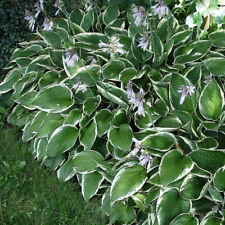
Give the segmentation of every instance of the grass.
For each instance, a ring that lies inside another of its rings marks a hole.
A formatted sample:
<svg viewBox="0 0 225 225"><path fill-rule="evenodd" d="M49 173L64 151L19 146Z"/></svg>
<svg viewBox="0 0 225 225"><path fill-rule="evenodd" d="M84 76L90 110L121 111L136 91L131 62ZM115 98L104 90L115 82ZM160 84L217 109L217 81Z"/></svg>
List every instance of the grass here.
<svg viewBox="0 0 225 225"><path fill-rule="evenodd" d="M47 169L40 166L40 163L34 160L32 155L29 151L29 145L22 142L21 135L17 128L0 128L0 224L5 225L90 225L107 225L106 218L101 218L100 203L95 199L85 203L82 197L77 183L71 182L62 183L57 179L55 171L50 171Z"/></svg>

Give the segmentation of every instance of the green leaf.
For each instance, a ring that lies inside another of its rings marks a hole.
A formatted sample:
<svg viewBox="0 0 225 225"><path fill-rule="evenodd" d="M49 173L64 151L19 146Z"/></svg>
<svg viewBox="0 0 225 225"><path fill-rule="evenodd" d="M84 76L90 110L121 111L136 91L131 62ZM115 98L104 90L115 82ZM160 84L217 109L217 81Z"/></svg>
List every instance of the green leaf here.
<svg viewBox="0 0 225 225"><path fill-rule="evenodd" d="M141 166L132 166L130 167L124 168L119 171L116 175L114 179L111 187L111 191L110 193L112 202L124 199L132 195L141 189L145 182L147 178L147 174L145 168Z"/></svg>
<svg viewBox="0 0 225 225"><path fill-rule="evenodd" d="M129 151L131 150L132 138L132 131L129 125L125 124L123 124L118 127L119 128L112 128L109 133L108 137L111 143L114 147L119 148L125 151Z"/></svg>
<svg viewBox="0 0 225 225"><path fill-rule="evenodd" d="M52 157L60 154L66 151L67 151L73 147L76 141L78 136L78 129L70 125L63 125L55 130L51 136L48 143L47 150L47 155L50 157Z"/></svg>
<svg viewBox="0 0 225 225"><path fill-rule="evenodd" d="M162 225L167 225L177 216L183 213L188 213L190 209L191 205L191 204L190 200L186 200L180 196L178 190L175 188L170 188L172 189L168 189L158 198L156 211L158 220L160 222L157 224Z"/></svg>
<svg viewBox="0 0 225 225"><path fill-rule="evenodd" d="M92 32L94 33L83 33L75 35L75 39L77 39L77 40L88 44L92 44L97 47L100 42L101 41L106 43L107 41L108 43L108 39L105 34L100 33L96 33ZM98 47L95 48L98 49Z"/></svg>
<svg viewBox="0 0 225 225"><path fill-rule="evenodd" d="M127 68L123 70L122 70L119 75L119 79L123 82L126 83L133 79L133 78L137 78L138 74L137 70L133 68Z"/></svg>
<svg viewBox="0 0 225 225"><path fill-rule="evenodd" d="M70 17L70 19L72 22L78 24L76 25L80 25L81 22L83 18L84 14L84 12L76 8L71 12Z"/></svg>
<svg viewBox="0 0 225 225"><path fill-rule="evenodd" d="M163 47L163 45L159 37L156 32L153 32L151 38L152 38L151 42L152 40L152 50L153 52L157 57L162 55L164 50Z"/></svg>
<svg viewBox="0 0 225 225"><path fill-rule="evenodd" d="M216 149L218 147L218 143L215 139L210 137L207 137L197 143L197 147L200 149L204 148L205 149Z"/></svg>
<svg viewBox="0 0 225 225"><path fill-rule="evenodd" d="M224 76L225 74L225 59L221 57L217 57L215 58L211 58L204 61L205 65L208 69L210 72L211 73L216 76Z"/></svg>
<svg viewBox="0 0 225 225"><path fill-rule="evenodd" d="M100 76L98 72L99 71L101 67L98 65L94 65L90 67L86 67L86 66L81 68L73 75L75 78L78 77L87 85L89 86L90 85L96 85L96 82L99 80Z"/></svg>
<svg viewBox="0 0 225 225"><path fill-rule="evenodd" d="M113 60L109 62L104 65L103 70L103 75L104 79L108 80L109 79L115 80L119 80L119 75L122 70L125 69L125 64L121 61L117 60Z"/></svg>
<svg viewBox="0 0 225 225"><path fill-rule="evenodd" d="M211 214L210 215L206 215L201 222L201 225L221 225L222 222L221 219L215 217L215 215Z"/></svg>
<svg viewBox="0 0 225 225"><path fill-rule="evenodd" d="M11 58L11 62L12 61L18 58L23 57L30 57L38 53L42 50L42 47L40 45L32 44L32 45L24 49L18 48L20 49L16 49Z"/></svg>
<svg viewBox="0 0 225 225"><path fill-rule="evenodd" d="M66 110L72 106L74 102L72 98L73 95L70 89L63 85L54 85L49 87L48 87L40 92L38 94L32 103L35 107L43 111L54 113L56 113L61 112ZM57 99L56 97L57 95Z"/></svg>
<svg viewBox="0 0 225 225"><path fill-rule="evenodd" d="M214 32L209 35L209 38L212 42L215 47L218 47L225 48L225 31L223 30L218 31Z"/></svg>
<svg viewBox="0 0 225 225"><path fill-rule="evenodd" d="M201 197L201 192L205 190L203 188L207 182L207 179L196 176L193 176L191 175L187 177L182 184L180 191L181 196L187 199L195 200Z"/></svg>
<svg viewBox="0 0 225 225"><path fill-rule="evenodd" d="M47 138L41 138L38 142L37 146L36 151L37 160L39 161L43 161L45 158L46 156L47 158L47 154L46 150L48 142Z"/></svg>
<svg viewBox="0 0 225 225"><path fill-rule="evenodd" d="M98 91L106 98L112 102L113 102L125 108L127 108L128 107L127 102L128 104L128 100L127 95L125 91L119 88L114 85L108 83L100 82L102 83L98 83L97 86Z"/></svg>
<svg viewBox="0 0 225 225"><path fill-rule="evenodd" d="M82 111L78 110L79 109L73 109L75 110L71 110L67 116L64 122L64 124L71 124L75 126L79 123L82 117Z"/></svg>
<svg viewBox="0 0 225 225"><path fill-rule="evenodd" d="M44 31L42 30L40 34L47 43L52 47L56 49L62 48L61 47L61 39L60 37L56 32L52 31Z"/></svg>
<svg viewBox="0 0 225 225"><path fill-rule="evenodd" d="M19 80L22 70L20 69L15 69L11 71L6 75L6 76L2 83L0 83L0 94L2 94L6 93L12 89L14 84Z"/></svg>
<svg viewBox="0 0 225 225"><path fill-rule="evenodd" d="M181 214L176 217L171 223L171 225L197 225L199 224L197 219L194 217L193 216L193 215L186 213L182 214Z"/></svg>
<svg viewBox="0 0 225 225"><path fill-rule="evenodd" d="M222 194L217 190L215 186L211 185L209 185L208 190L208 191L210 194L210 195L215 202L223 202L224 200Z"/></svg>
<svg viewBox="0 0 225 225"><path fill-rule="evenodd" d="M225 167L220 168L216 173L215 173L213 182L214 182L215 187L219 190L217 191L224 192L225 192Z"/></svg>
<svg viewBox="0 0 225 225"><path fill-rule="evenodd" d="M200 59L210 50L212 43L211 45L211 41L205 40L201 40L196 42L195 42L187 46L181 48L179 51L182 52L180 56L179 54L175 59L174 63L177 64L182 64L195 61Z"/></svg>
<svg viewBox="0 0 225 225"><path fill-rule="evenodd" d="M44 160L43 164L48 167L52 170L56 170L58 167L62 165L66 158L65 154L60 154L60 155L53 157L46 157Z"/></svg>
<svg viewBox="0 0 225 225"><path fill-rule="evenodd" d="M93 27L94 21L94 14L93 10L89 10L84 16L81 22L81 25L82 29L85 29L83 30L88 31L91 27L92 25Z"/></svg>
<svg viewBox="0 0 225 225"><path fill-rule="evenodd" d="M101 174L100 174L96 172L92 172L94 173L84 174L82 176L82 181L81 186L82 190L82 194L85 200L87 201L93 197L97 192L100 187L100 186L104 179Z"/></svg>
<svg viewBox="0 0 225 225"><path fill-rule="evenodd" d="M66 161L60 168L59 170L58 168L57 175L60 180L65 182L72 178L75 174L76 172L73 168L73 161L74 160L70 159Z"/></svg>
<svg viewBox="0 0 225 225"><path fill-rule="evenodd" d="M40 89L42 89L48 86L53 84L57 84L59 81L59 75L58 71L51 70L53 71L50 71L44 74L44 76L40 79L39 84Z"/></svg>
<svg viewBox="0 0 225 225"><path fill-rule="evenodd" d="M17 101L17 103L19 103L24 107L30 110L34 110L35 108L32 104L32 103L34 99L37 95L37 92L33 90L34 91L29 91L21 96Z"/></svg>
<svg viewBox="0 0 225 225"><path fill-rule="evenodd" d="M124 202L119 202L112 207L110 211L110 223L112 223L112 224L116 221L120 223L121 224L131 224L135 221L136 217L136 214L133 206L129 206Z"/></svg>
<svg viewBox="0 0 225 225"><path fill-rule="evenodd" d="M90 150L92 146L93 145L97 135L97 128L96 123L94 120L85 127L83 128L82 129L80 133L80 142L86 149Z"/></svg>
<svg viewBox="0 0 225 225"><path fill-rule="evenodd" d="M214 173L221 167L225 165L225 153L221 151L213 150L195 150L189 154L189 157L201 168L209 172Z"/></svg>
<svg viewBox="0 0 225 225"><path fill-rule="evenodd" d="M142 142L141 145L148 149L149 148L161 151L168 151L174 144L174 136L168 133L162 133L164 132L160 133L159 133L152 135L147 136Z"/></svg>
<svg viewBox="0 0 225 225"><path fill-rule="evenodd" d="M102 155L95 151L88 151L86 150L76 154L72 161L73 161L73 166L76 171L80 173L90 173L95 171L97 162L99 161L103 161L104 159L102 156Z"/></svg>
<svg viewBox="0 0 225 225"><path fill-rule="evenodd" d="M63 68L63 64L62 59L64 51L60 50L59 50L53 49L55 50L51 50L49 53L51 61L54 65L60 68Z"/></svg>
<svg viewBox="0 0 225 225"><path fill-rule="evenodd" d="M110 6L108 7L107 7L103 14L103 22L107 25L114 20L116 20L118 18L119 14L119 10L117 6Z"/></svg>
<svg viewBox="0 0 225 225"><path fill-rule="evenodd" d="M180 151L176 150L169 151L171 152L166 153L162 159L159 170L160 170L160 176L161 184L164 186L166 186L172 182L176 181L182 178L188 174L192 169L194 165L188 156L183 156Z"/></svg>
<svg viewBox="0 0 225 225"><path fill-rule="evenodd" d="M113 118L113 114L107 109L103 109L99 111L98 111L95 116L95 120L97 125L97 132L99 137L100 137L105 134L108 130L110 126L110 124Z"/></svg>
<svg viewBox="0 0 225 225"><path fill-rule="evenodd" d="M167 115L163 117L156 121L155 125L157 128L161 128L167 130L167 129L172 130L170 129L175 130L182 127L182 124L179 118L175 115L171 114L167 114ZM161 109L162 111L162 106Z"/></svg>
<svg viewBox="0 0 225 225"><path fill-rule="evenodd" d="M224 104L224 95L222 90L218 84L215 80L212 80L203 90L200 96L199 105L199 109L202 116L207 119L217 120L219 117L222 111Z"/></svg>
<svg viewBox="0 0 225 225"><path fill-rule="evenodd" d="M63 119L61 115L59 114L54 114L51 113L47 114L41 123L40 127L37 130L37 137L48 137L51 133L55 131L55 129L59 127L62 123Z"/></svg>
<svg viewBox="0 0 225 225"><path fill-rule="evenodd" d="M97 109L101 101L101 97L99 96L96 97L88 98L84 103L83 107L83 111L89 116Z"/></svg>
<svg viewBox="0 0 225 225"><path fill-rule="evenodd" d="M174 45L176 45L184 42L191 36L192 32L193 31L185 30L183 31L181 31L174 34L170 39L171 40L175 41L174 42Z"/></svg>

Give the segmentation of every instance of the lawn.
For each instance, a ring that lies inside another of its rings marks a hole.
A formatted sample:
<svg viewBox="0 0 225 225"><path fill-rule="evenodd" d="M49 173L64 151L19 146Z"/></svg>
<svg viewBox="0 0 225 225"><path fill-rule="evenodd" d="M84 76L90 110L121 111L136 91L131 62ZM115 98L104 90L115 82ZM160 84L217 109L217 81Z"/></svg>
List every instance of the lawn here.
<svg viewBox="0 0 225 225"><path fill-rule="evenodd" d="M41 167L40 163L33 159L33 157L29 149L29 144L23 143L21 139L21 135L18 129L10 127L0 128L0 224L7 225L84 225L105 225L106 223L105 218L101 218L101 213L99 201L100 200L94 199L87 203L82 198L78 185L75 181L70 181L66 183L62 183L57 179L55 171L50 171L46 168Z"/></svg>

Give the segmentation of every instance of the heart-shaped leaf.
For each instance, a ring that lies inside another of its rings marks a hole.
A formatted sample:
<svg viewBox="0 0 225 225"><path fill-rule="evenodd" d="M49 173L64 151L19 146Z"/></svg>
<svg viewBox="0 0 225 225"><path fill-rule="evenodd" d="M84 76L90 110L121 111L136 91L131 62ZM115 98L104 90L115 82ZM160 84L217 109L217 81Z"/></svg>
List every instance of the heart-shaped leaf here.
<svg viewBox="0 0 225 225"><path fill-rule="evenodd" d="M95 171L97 162L99 161L103 161L104 157L103 159L102 155L95 151L86 151L86 150L76 154L72 161L73 161L73 167L77 172L82 173L90 173Z"/></svg>
<svg viewBox="0 0 225 225"><path fill-rule="evenodd" d="M212 80L203 90L200 97L199 104L199 108L200 112L204 118L209 119L217 120L219 117L222 111L222 109L224 105L224 95L221 88L215 80Z"/></svg>
<svg viewBox="0 0 225 225"><path fill-rule="evenodd" d="M166 153L162 159L160 166L160 177L161 183L163 186L167 186L170 183L182 178L188 174L192 169L194 165L191 160L188 156L183 156L180 151L176 150L169 151L171 152Z"/></svg>
<svg viewBox="0 0 225 225"><path fill-rule="evenodd" d="M127 108L128 107L127 102L128 104L128 100L127 95L125 91L119 88L114 85L107 83L102 82L97 84L98 91L106 98L112 102L113 102L125 108Z"/></svg>
<svg viewBox="0 0 225 225"><path fill-rule="evenodd" d="M215 174L214 179L214 184L217 189L221 192L225 192L225 167L220 168Z"/></svg>
<svg viewBox="0 0 225 225"><path fill-rule="evenodd" d="M176 217L170 224L171 225L197 225L199 224L197 219L194 217L193 216L193 215L186 213L182 214L181 214Z"/></svg>
<svg viewBox="0 0 225 225"><path fill-rule="evenodd" d="M136 214L134 208L132 206L128 206L125 202L120 202L118 203L117 203L111 208L110 213L110 223L112 224L116 221L117 221L121 224L131 224L135 221L136 217Z"/></svg>
<svg viewBox="0 0 225 225"><path fill-rule="evenodd" d="M109 133L109 136L108 136L111 143L114 147L119 148L125 151L129 151L131 150L132 138L132 132L130 126L126 124L122 124L117 128L112 128Z"/></svg>
<svg viewBox="0 0 225 225"><path fill-rule="evenodd" d="M73 147L76 141L78 136L78 132L77 128L74 127L69 125L65 125L56 129L51 136L48 143L47 150L47 155L50 157L52 157L60 154L68 150Z"/></svg>
<svg viewBox="0 0 225 225"><path fill-rule="evenodd" d="M145 168L141 166L132 166L130 167L124 168L119 171L116 175L112 183L110 195L111 195L111 201L113 202L115 201L124 199L132 195L142 188L147 178L147 174Z"/></svg>
<svg viewBox="0 0 225 225"><path fill-rule="evenodd" d="M188 213L191 205L190 200L186 200L180 196L178 190L175 188L170 188L172 189L167 189L159 198L157 202L157 206L156 211L159 224L160 225L167 225L177 216L183 213Z"/></svg>
<svg viewBox="0 0 225 225"><path fill-rule="evenodd" d="M223 30L219 31L217 31L210 34L209 37L209 38L212 42L215 47L218 47L225 48L225 31Z"/></svg>
<svg viewBox="0 0 225 225"><path fill-rule="evenodd" d="M141 144L142 145L146 148L148 149L149 148L162 151L168 151L174 144L174 136L168 133L162 133L164 132L160 133L159 133L152 135L147 136Z"/></svg>
<svg viewBox="0 0 225 225"><path fill-rule="evenodd" d="M58 168L57 174L58 178L63 181L65 182L72 178L75 174L76 172L73 168L73 163L72 159L70 159L66 161L60 168L59 170Z"/></svg>
<svg viewBox="0 0 225 225"><path fill-rule="evenodd" d="M73 95L71 91L66 86L62 85L54 85L45 89L39 93L38 94L32 103L36 108L47 112L56 113L64 111L71 107L73 105L73 101L72 97ZM57 95L57 99L56 97Z"/></svg>
<svg viewBox="0 0 225 225"><path fill-rule="evenodd" d="M221 151L213 150L195 150L189 154L189 157L201 168L207 171L214 173L221 167L225 165L225 153Z"/></svg>
<svg viewBox="0 0 225 225"><path fill-rule="evenodd" d="M225 61L224 57L214 57L216 58L212 58L205 60L205 65L208 69L210 72L211 73L216 76L224 76L225 74Z"/></svg>
<svg viewBox="0 0 225 225"><path fill-rule="evenodd" d="M110 111L106 109L101 109L103 110L98 111L95 116L95 118L97 126L97 132L99 137L100 137L107 132L110 126L111 120L112 122L113 115Z"/></svg>
<svg viewBox="0 0 225 225"><path fill-rule="evenodd" d="M104 179L103 179L102 175L96 172L92 172L94 173L84 174L82 176L82 181L81 186L82 190L82 194L85 200L87 201L93 197L97 192L100 187L101 184Z"/></svg>
<svg viewBox="0 0 225 225"><path fill-rule="evenodd" d="M116 5L108 7L107 7L103 14L103 20L106 25L107 25L114 20L116 20L118 18L119 14L119 10L116 6Z"/></svg>
<svg viewBox="0 0 225 225"><path fill-rule="evenodd" d="M182 184L180 191L181 191L181 196L187 199L195 199L195 200L201 197L201 193L203 190L203 188L207 182L207 179L191 175L187 177Z"/></svg>
<svg viewBox="0 0 225 225"><path fill-rule="evenodd" d="M83 109L85 113L89 116L97 109L101 101L101 97L99 96L98 95L95 99L95 97L89 98L84 102Z"/></svg>
<svg viewBox="0 0 225 225"><path fill-rule="evenodd" d="M86 126L87 127L82 128L81 132L80 133L80 141L83 146L87 149L90 150L92 146L93 145L97 135L97 130L96 123L93 119L93 121Z"/></svg>

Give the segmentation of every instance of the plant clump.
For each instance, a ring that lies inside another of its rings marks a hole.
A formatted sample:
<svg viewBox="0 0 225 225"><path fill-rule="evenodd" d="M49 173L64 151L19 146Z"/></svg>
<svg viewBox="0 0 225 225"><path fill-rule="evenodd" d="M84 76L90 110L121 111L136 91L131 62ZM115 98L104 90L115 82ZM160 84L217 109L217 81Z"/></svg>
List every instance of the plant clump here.
<svg viewBox="0 0 225 225"><path fill-rule="evenodd" d="M127 11L110 4L101 8L92 0L84 2L83 9L75 8L70 14L66 11L62 1L57 1L56 10L64 13L65 17L53 19L46 16L42 27L35 32L31 41L20 43L20 47L15 50L10 62L10 71L0 85L0 94L4 97L8 92L13 100L8 122L23 128L23 141L30 142L34 156L46 166L57 171L57 177L65 182L75 176L80 184L84 199L88 200L99 194L102 199L102 211L110 218L110 223L129 224L174 225L220 224L224 223L225 211L224 207L225 177L225 129L224 118L225 33L223 29L224 17L216 25L212 19L208 30L203 26L185 24L185 18L180 19L185 11L188 17L188 8L195 8L190 1L180 1L180 5L174 4L178 1L166 0L152 1L149 7L132 4ZM220 1L211 1L215 10L223 7ZM212 14L210 3L206 8ZM41 14L46 8L40 6ZM202 19L206 18L209 14L203 14ZM198 8L199 1L194 5Z"/></svg>

